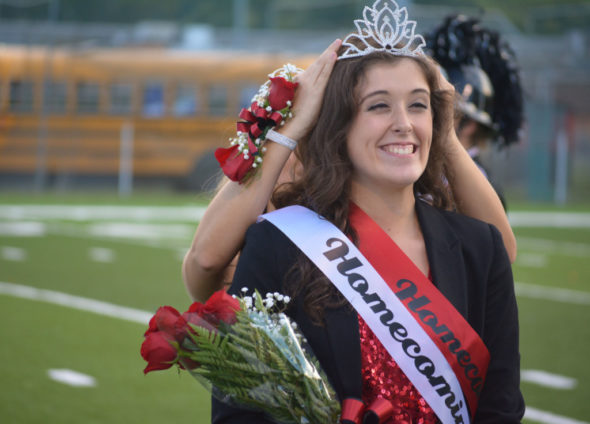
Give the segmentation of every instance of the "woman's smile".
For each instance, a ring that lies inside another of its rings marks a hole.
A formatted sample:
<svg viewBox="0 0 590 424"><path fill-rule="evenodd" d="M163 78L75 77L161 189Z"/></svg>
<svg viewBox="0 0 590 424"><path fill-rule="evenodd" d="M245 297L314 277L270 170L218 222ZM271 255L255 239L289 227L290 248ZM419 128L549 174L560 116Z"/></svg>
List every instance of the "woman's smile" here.
<svg viewBox="0 0 590 424"><path fill-rule="evenodd" d="M394 156L402 157L412 155L416 153L417 147L416 145L410 143L406 143L400 144L394 143L396 144L388 144L378 147L383 151Z"/></svg>

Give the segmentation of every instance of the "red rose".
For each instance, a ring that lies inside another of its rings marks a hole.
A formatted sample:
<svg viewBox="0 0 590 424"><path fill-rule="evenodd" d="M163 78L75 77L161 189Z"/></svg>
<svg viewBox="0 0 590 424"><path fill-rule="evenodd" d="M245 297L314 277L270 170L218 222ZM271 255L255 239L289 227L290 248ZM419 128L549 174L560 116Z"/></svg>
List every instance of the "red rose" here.
<svg viewBox="0 0 590 424"><path fill-rule="evenodd" d="M149 332L141 346L141 356L149 363L144 370L144 375L151 371L168 369L177 361L177 350L169 343L174 339L163 331Z"/></svg>
<svg viewBox="0 0 590 424"><path fill-rule="evenodd" d="M204 328L210 331L215 331L215 327L208 322L198 313L192 312L189 310L181 315L183 323L178 326L176 332L178 338L176 339L180 342L186 337L188 337L188 332L194 333L189 324L195 326Z"/></svg>
<svg viewBox="0 0 590 424"><path fill-rule="evenodd" d="M227 294L225 290L219 290L210 297L205 304L203 304L196 302L190 306L188 312L197 314L216 326L222 321L230 325L236 322L236 311L240 309L240 304L238 300Z"/></svg>
<svg viewBox="0 0 590 424"><path fill-rule="evenodd" d="M176 322L180 316L180 313L174 308L170 306L164 306L159 308L154 315L150 320L148 329L144 335L147 336L150 332L163 331L171 335L174 335L174 330L177 324Z"/></svg>
<svg viewBox="0 0 590 424"><path fill-rule="evenodd" d="M270 105L273 110L281 110L287 106L287 101L293 100L294 94L297 87L298 83L291 82L281 77L270 78L270 86L268 99Z"/></svg>
<svg viewBox="0 0 590 424"><path fill-rule="evenodd" d="M230 180L240 182L251 169L254 159L253 155L249 155L249 159L244 159L244 155L238 151L238 145L235 145L229 148L218 148L215 152L215 156L224 173Z"/></svg>

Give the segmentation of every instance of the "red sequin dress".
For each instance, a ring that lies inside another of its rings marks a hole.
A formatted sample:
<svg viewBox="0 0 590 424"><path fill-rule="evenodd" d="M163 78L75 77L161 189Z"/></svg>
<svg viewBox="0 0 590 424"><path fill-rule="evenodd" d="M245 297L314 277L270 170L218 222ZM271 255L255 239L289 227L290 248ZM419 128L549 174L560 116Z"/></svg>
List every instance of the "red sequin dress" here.
<svg viewBox="0 0 590 424"><path fill-rule="evenodd" d="M392 403L394 410L393 416L385 423L390 424L434 424L439 422L435 414L420 394L391 357L363 319L359 315L359 329L361 344L361 365L363 385L362 396L365 405L370 405L377 397L382 397Z"/></svg>

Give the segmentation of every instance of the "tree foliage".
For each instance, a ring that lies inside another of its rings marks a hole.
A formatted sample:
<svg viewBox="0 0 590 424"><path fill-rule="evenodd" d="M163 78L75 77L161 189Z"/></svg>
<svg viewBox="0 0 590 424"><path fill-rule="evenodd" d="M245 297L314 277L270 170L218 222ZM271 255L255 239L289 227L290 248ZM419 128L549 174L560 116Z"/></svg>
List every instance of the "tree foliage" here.
<svg viewBox="0 0 590 424"><path fill-rule="evenodd" d="M26 8L27 2L12 0L0 3L0 19L48 20L51 16L51 7L57 7L57 14L54 19L62 21L128 23L153 20L168 21L183 23L204 23L219 27L231 27L234 23L234 6L239 3L248 5L248 15L242 20L250 28L313 29L328 29L349 27L352 19L356 18L363 5L371 3L373 0L345 0L325 2L309 0L129 0L46 0L46 3L31 2ZM499 10L523 30L531 30L530 15L540 8L554 8L574 7L583 13L558 16L551 20L543 19L535 23L533 30L543 32L559 32L572 27L588 27L587 23L590 13L590 0L567 0L567 6L557 0L520 0L516 2L512 0L445 0L443 5L458 8L479 6L484 11ZM440 0L413 0L414 4L442 5Z"/></svg>

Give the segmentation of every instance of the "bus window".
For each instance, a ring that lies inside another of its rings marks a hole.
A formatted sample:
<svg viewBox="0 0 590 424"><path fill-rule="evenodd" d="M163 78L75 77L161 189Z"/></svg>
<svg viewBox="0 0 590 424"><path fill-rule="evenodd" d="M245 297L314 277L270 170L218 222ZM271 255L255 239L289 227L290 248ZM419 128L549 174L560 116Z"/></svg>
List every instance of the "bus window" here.
<svg viewBox="0 0 590 424"><path fill-rule="evenodd" d="M76 109L77 113L84 114L93 114L98 113L99 107L99 103L100 91L98 83L91 83L81 82L77 84L76 92L77 94Z"/></svg>
<svg viewBox="0 0 590 424"><path fill-rule="evenodd" d="M152 82L146 84L143 88L143 97L142 114L147 117L163 117L165 109L164 94L164 86L160 83Z"/></svg>
<svg viewBox="0 0 590 424"><path fill-rule="evenodd" d="M227 87L223 85L213 85L209 88L208 105L209 115L216 116L222 116L226 115L227 111L228 96Z"/></svg>
<svg viewBox="0 0 590 424"><path fill-rule="evenodd" d="M33 108L33 85L32 81L17 81L10 81L10 96L9 103L11 112L22 113L32 112Z"/></svg>
<svg viewBox="0 0 590 424"><path fill-rule="evenodd" d="M240 90L240 108L247 108L251 105L252 101L252 99L257 92L258 92L259 86L257 85L245 85L247 86L243 86Z"/></svg>
<svg viewBox="0 0 590 424"><path fill-rule="evenodd" d="M66 84L62 82L47 81L44 83L43 104L44 111L50 114L64 114L66 110L67 93Z"/></svg>
<svg viewBox="0 0 590 424"><path fill-rule="evenodd" d="M173 115L179 117L194 116L196 113L198 108L197 95L197 91L195 86L191 85L178 85L176 88L175 97L173 107Z"/></svg>
<svg viewBox="0 0 590 424"><path fill-rule="evenodd" d="M114 115L129 115L132 111L133 85L129 83L113 83L110 88L110 113Z"/></svg>

